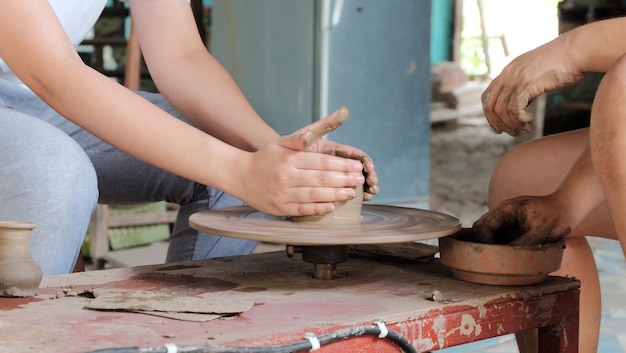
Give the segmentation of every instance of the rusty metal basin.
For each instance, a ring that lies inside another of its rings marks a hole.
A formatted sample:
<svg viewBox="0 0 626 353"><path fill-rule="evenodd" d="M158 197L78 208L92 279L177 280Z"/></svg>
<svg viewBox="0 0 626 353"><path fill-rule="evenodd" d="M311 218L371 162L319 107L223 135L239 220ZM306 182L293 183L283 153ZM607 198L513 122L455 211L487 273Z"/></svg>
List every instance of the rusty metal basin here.
<svg viewBox="0 0 626 353"><path fill-rule="evenodd" d="M565 244L562 240L555 243L531 245L511 245L487 244L457 239L453 235L439 239L440 258L442 263L451 269L455 277L468 282L493 285L530 285L543 282L553 272L560 268Z"/></svg>

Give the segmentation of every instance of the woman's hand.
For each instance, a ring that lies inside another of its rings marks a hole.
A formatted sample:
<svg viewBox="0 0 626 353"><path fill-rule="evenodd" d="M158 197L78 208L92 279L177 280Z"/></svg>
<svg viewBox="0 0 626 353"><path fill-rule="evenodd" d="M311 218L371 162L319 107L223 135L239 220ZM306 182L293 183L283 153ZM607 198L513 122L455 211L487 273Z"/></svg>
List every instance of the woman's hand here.
<svg viewBox="0 0 626 353"><path fill-rule="evenodd" d="M322 121L327 120L327 123L317 125L313 124L298 131L303 132L312 127L310 139L307 144L306 151L315 152L353 159L361 161L363 168L363 173L366 177L364 185L364 201L370 201L379 191L378 180L373 161L364 151L350 146L336 143L322 138L324 135L340 126L349 117L349 112L346 107L342 107Z"/></svg>
<svg viewBox="0 0 626 353"><path fill-rule="evenodd" d="M323 136L339 127L347 118L347 109L343 108L329 116L306 127L288 136L284 136L253 153L247 154L251 157L244 164L244 170L240 170L241 181L238 186L242 192L232 194L241 198L251 206L265 213L280 216L297 216L330 213L334 208L334 202L347 200L356 196L355 187L364 183L366 179L363 173L364 165L360 160L365 160L365 167L368 172L369 192L377 191L377 178L371 161L361 150L324 141ZM344 158L348 156L357 158Z"/></svg>
<svg viewBox="0 0 626 353"><path fill-rule="evenodd" d="M535 98L544 93L577 83L582 79L583 73L578 71L568 64L567 45L564 40L557 39L524 54L516 58L508 65L503 70L490 84L481 96L484 112L489 123L494 132L499 133L505 132L514 137L522 131L531 132L533 117L524 110Z"/></svg>
<svg viewBox="0 0 626 353"><path fill-rule="evenodd" d="M477 241L487 243L525 245L557 242L569 234L575 226L565 221L565 211L552 196L523 196L504 201L494 209L485 214L474 223L472 228Z"/></svg>

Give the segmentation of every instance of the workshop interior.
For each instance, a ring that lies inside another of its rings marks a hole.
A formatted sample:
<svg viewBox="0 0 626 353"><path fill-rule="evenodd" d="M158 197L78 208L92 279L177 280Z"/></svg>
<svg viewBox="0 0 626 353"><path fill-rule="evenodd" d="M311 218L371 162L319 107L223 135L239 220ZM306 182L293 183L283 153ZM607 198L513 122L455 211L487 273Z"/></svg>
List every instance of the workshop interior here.
<svg viewBox="0 0 626 353"><path fill-rule="evenodd" d="M211 234L258 241L257 250L251 255L165 264L168 241L179 207L163 202L132 205L97 205L73 274L43 276L28 254L27 239L34 226L25 222L0 222L0 248L7 237L19 238L25 261L0 250L0 264L8 273L13 265L32 276L18 285L0 279L0 350L10 352L118 353L239 352L519 352L514 334L536 328L540 352L578 353L580 282L575 278L550 275L561 266L564 242L523 246L480 243L471 232L471 222L487 210L488 177L493 165L482 166L481 183L475 183L477 203L462 200L468 192L463 180L471 180L469 168L447 168L446 182L460 185L465 191L445 186L435 191L435 138L449 131L490 132L483 117L481 95L500 70L516 56L574 28L595 21L626 15L626 2L603 0L335 0L190 0L199 33L208 50L230 73L256 111L281 135L289 134L345 106L351 112L346 124L328 134L329 139L364 149L375 162L381 191L370 201L338 203L334 214L306 218L270 216L245 205L195 213L188 219L192 228ZM158 92L141 56L128 3L110 0L89 35L76 49L85 63L129 89ZM531 106L535 129L530 135L502 140L507 149L523 140L589 126L592 102L603 74L588 74L579 84L540 96ZM600 349L607 352L624 351L618 331L626 326L626 316L602 318L611 330L602 331ZM546 24L532 29L524 27L529 22ZM452 148L462 142L451 138Z"/></svg>

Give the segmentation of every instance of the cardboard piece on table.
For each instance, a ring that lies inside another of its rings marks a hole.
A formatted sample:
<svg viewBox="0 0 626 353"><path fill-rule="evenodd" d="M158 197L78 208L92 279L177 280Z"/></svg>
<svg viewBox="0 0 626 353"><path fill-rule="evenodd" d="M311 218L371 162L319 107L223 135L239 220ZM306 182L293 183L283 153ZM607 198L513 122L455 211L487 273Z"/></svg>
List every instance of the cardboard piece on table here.
<svg viewBox="0 0 626 353"><path fill-rule="evenodd" d="M183 321L198 322L205 322L220 318L222 318L222 315L216 314L204 314L192 313L170 312L149 311L135 310L131 310L131 312L150 315L153 316L161 317Z"/></svg>
<svg viewBox="0 0 626 353"><path fill-rule="evenodd" d="M94 292L95 298L84 307L88 309L105 310L120 310L143 313L184 320L194 318L190 321L207 321L216 317L206 317L207 313L216 316L237 314L249 310L254 305L253 301L232 300L223 298L187 296L178 295L156 291L120 291L96 290ZM195 315L174 315L176 314L197 314ZM203 319L196 315L206 315Z"/></svg>

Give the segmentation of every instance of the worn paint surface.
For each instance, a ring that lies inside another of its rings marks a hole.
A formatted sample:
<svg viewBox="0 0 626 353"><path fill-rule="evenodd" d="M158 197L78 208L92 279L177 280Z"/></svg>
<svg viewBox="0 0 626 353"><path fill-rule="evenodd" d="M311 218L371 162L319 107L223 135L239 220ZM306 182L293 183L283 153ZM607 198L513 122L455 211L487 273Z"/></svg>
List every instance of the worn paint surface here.
<svg viewBox="0 0 626 353"><path fill-rule="evenodd" d="M455 279L448 270L436 261L429 264L409 262L378 261L371 259L353 258L339 267L340 278L329 281L312 279L310 265L296 258L288 259L282 252L247 256L227 261L210 260L170 266L155 266L99 271L44 278L39 297L12 303L10 298L0 299L0 351L25 352L82 352L98 348L140 346L161 346L170 341L178 345L210 344L262 346L289 343L302 340L306 332L320 334L358 325L372 325L375 320L383 320L388 326L404 335L421 351L432 350L536 327L555 328L542 331L553 352L576 352L578 321L578 282L572 279L550 278L539 286L503 287L471 284ZM154 290L200 297L222 295L231 299L252 300L256 303L251 309L234 318L193 323L131 313L87 310L83 308L91 299L84 297L69 297L55 298L56 293L71 284L76 292L88 288L116 288L130 290ZM368 335L323 346L320 352L398 352L398 348L388 341Z"/></svg>

